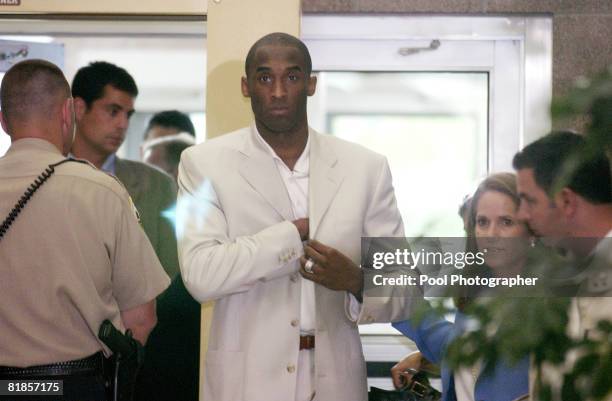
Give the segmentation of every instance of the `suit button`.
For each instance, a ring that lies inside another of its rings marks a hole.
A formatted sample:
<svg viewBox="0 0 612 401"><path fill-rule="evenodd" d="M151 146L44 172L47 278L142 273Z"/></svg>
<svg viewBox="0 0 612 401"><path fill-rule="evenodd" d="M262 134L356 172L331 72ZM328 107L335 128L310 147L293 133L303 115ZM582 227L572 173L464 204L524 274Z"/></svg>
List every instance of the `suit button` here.
<svg viewBox="0 0 612 401"><path fill-rule="evenodd" d="M295 366L293 365L288 365L287 368L286 367L288 373L294 373L295 371Z"/></svg>
<svg viewBox="0 0 612 401"><path fill-rule="evenodd" d="M293 274L295 275L291 275L290 277L290 281L294 283L297 281L297 275Z"/></svg>
<svg viewBox="0 0 612 401"><path fill-rule="evenodd" d="M293 327L297 327L299 322L297 321L299 320L295 319L291 321L291 326Z"/></svg>

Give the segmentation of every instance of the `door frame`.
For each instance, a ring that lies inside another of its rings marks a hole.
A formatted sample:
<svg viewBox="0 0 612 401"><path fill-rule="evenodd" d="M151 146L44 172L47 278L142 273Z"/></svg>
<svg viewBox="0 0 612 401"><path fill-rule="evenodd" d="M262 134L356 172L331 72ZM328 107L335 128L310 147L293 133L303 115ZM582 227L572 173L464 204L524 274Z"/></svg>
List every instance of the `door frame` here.
<svg viewBox="0 0 612 401"><path fill-rule="evenodd" d="M375 71L487 71L490 77L489 106L488 173L511 170L511 157L526 144L548 133L552 126L549 109L552 98L552 18L548 16L491 17L487 16L377 15L360 16L346 15L306 15L302 16L302 37L312 52L314 70ZM400 49L408 50L409 55L403 56L399 54Z"/></svg>

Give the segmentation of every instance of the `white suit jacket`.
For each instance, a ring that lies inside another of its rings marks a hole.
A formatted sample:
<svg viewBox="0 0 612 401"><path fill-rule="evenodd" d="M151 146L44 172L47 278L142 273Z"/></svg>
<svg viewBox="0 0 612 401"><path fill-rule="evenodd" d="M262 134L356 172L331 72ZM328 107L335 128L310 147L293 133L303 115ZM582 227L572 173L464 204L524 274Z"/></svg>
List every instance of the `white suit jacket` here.
<svg viewBox="0 0 612 401"><path fill-rule="evenodd" d="M292 401L295 394L299 339L300 291L299 273L291 263L303 254L302 243L294 225L290 200L272 157L256 139L254 126L230 133L183 151L179 172L179 188L178 232L180 268L187 289L199 301L216 300L206 360L204 391L204 401ZM384 157L355 144L310 130L311 137L309 192L310 237L339 250L359 264L361 236L403 236L403 225L397 208L388 165ZM367 401L365 364L357 325L345 313L345 292L329 290L317 284L315 291L316 308L315 389L319 401Z"/></svg>

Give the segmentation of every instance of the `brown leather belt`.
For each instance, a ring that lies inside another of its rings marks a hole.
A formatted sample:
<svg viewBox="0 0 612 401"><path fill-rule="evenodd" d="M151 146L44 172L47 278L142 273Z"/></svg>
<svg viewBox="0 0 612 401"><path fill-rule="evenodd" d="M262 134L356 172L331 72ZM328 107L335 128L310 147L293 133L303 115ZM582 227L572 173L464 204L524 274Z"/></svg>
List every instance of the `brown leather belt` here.
<svg viewBox="0 0 612 401"><path fill-rule="evenodd" d="M304 350L314 349L315 347L315 336L311 335L306 335L308 336L300 336L299 346L299 350Z"/></svg>

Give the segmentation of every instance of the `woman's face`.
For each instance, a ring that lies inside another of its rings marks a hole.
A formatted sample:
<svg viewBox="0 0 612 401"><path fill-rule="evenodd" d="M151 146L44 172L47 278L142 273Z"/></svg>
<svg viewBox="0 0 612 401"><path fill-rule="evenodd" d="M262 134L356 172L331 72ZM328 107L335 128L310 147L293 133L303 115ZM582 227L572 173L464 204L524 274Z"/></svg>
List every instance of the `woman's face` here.
<svg viewBox="0 0 612 401"><path fill-rule="evenodd" d="M484 252L485 263L495 271L497 275L503 276L504 272L511 273L522 267L529 244L529 233L525 224L517 219L517 206L511 197L500 192L489 190L482 194L476 206L475 227L476 240L479 251Z"/></svg>

